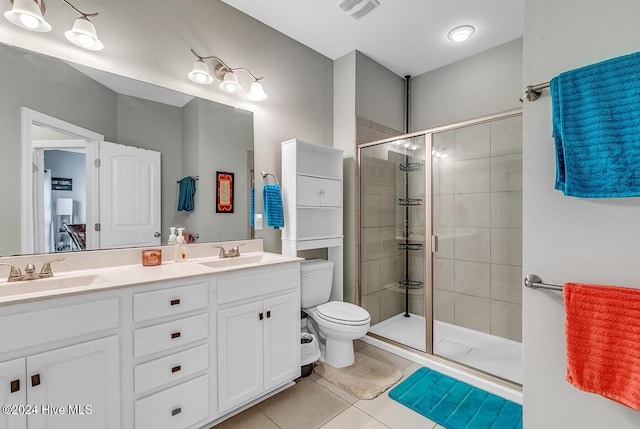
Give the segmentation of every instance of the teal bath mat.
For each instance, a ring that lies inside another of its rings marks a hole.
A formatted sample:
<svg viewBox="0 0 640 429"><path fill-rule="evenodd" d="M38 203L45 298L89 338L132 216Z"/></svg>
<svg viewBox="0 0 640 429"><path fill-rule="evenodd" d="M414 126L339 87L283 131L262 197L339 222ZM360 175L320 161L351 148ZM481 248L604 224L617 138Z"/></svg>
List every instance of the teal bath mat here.
<svg viewBox="0 0 640 429"><path fill-rule="evenodd" d="M448 429L522 429L522 406L432 370L422 367L389 392L389 396L393 399Z"/></svg>

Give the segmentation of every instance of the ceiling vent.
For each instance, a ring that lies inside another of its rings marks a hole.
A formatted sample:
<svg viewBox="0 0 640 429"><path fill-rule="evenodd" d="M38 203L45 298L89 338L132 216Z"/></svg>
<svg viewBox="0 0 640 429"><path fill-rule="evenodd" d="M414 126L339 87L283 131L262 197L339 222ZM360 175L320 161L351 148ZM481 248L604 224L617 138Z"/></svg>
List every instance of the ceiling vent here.
<svg viewBox="0 0 640 429"><path fill-rule="evenodd" d="M340 0L337 5L341 10L355 19L358 19L364 16L376 8L380 4L378 0Z"/></svg>

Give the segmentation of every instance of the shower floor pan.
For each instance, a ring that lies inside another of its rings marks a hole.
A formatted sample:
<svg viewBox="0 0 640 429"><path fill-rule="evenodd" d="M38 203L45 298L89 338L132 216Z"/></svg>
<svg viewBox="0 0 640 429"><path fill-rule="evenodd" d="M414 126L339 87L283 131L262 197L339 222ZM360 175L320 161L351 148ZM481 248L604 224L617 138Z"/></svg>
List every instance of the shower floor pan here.
<svg viewBox="0 0 640 429"><path fill-rule="evenodd" d="M434 321L434 353L452 360L517 383L522 384L522 344L518 342L440 321ZM408 318L402 313L371 326L369 332L421 351L426 351L426 329L424 317L412 314Z"/></svg>

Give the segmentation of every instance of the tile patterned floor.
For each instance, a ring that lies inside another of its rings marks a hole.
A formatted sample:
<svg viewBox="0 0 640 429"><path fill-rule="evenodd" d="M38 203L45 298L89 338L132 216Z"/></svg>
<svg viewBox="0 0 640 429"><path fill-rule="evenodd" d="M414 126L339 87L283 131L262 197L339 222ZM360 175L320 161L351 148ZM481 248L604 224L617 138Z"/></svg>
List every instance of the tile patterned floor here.
<svg viewBox="0 0 640 429"><path fill-rule="evenodd" d="M294 386L274 396L215 426L215 429L343 429L445 429L430 420L389 398L386 392L372 400L360 400L316 374L312 373L309 377L300 379ZM420 366L408 360L357 340L355 348L363 354L397 368L403 372L403 378L399 383L412 373L417 370Z"/></svg>

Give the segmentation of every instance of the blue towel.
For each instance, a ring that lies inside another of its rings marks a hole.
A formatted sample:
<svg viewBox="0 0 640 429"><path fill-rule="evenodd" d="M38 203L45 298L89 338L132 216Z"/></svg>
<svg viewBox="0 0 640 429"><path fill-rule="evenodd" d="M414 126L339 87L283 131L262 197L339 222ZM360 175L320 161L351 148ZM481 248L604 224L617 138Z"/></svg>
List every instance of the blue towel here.
<svg viewBox="0 0 640 429"><path fill-rule="evenodd" d="M250 226L252 227L256 226L254 224L254 215L255 211L254 200L255 200L254 196L255 190L254 185L252 185L250 191Z"/></svg>
<svg viewBox="0 0 640 429"><path fill-rule="evenodd" d="M603 198L640 196L640 52L638 52L563 73L551 80L550 87L553 112L553 133L556 150L556 179L555 188L571 196L590 198Z"/></svg>
<svg viewBox="0 0 640 429"><path fill-rule="evenodd" d="M275 229L281 229L284 225L283 219L282 200L280 186L277 184L265 184L263 187L263 200L266 225Z"/></svg>
<svg viewBox="0 0 640 429"><path fill-rule="evenodd" d="M187 176L180 180L179 185L179 191L178 204L177 211L194 211L194 195L196 191L195 180L193 177Z"/></svg>

